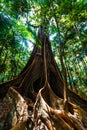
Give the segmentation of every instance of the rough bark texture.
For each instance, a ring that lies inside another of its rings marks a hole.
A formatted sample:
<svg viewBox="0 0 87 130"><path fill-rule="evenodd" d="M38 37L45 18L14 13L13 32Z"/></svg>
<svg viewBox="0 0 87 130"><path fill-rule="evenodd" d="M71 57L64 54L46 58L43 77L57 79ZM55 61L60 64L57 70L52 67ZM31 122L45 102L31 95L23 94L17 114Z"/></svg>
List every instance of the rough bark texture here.
<svg viewBox="0 0 87 130"><path fill-rule="evenodd" d="M52 130L87 130L87 100L82 99L82 98L67 88L65 89L64 90L65 84L53 56L50 43L47 37L40 28L38 34L38 36L41 41L42 45L42 49L39 49L39 48L35 46L32 53L28 63L16 79L13 80L6 83L0 84L0 130ZM64 91L66 91L66 93L67 99L64 99Z"/></svg>

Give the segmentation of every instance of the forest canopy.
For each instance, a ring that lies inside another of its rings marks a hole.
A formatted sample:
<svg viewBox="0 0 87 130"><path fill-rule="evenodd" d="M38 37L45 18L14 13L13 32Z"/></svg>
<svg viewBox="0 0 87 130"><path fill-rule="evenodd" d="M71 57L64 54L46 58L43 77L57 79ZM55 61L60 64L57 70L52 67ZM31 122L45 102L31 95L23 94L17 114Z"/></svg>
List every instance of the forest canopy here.
<svg viewBox="0 0 87 130"><path fill-rule="evenodd" d="M36 44L39 47L41 47L41 44L37 36L37 31L40 25L44 28L45 32L49 38L51 43L53 53L58 66L60 69L62 76L66 82L68 87L80 95L86 98L87 94L87 0L33 0L0 0L0 83L8 81L15 78L22 70L26 64L29 58L32 51L32 47Z"/></svg>

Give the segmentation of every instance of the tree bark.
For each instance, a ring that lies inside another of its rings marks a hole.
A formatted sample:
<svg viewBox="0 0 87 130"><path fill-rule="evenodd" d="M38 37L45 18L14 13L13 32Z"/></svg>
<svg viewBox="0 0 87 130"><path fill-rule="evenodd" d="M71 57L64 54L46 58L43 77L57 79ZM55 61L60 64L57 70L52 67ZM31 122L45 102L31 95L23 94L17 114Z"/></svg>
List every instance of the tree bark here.
<svg viewBox="0 0 87 130"><path fill-rule="evenodd" d="M2 112L2 116L0 116L1 125L1 130L9 129L14 130L34 130L64 130L86 130L87 128L87 100L82 99L82 98L66 87L67 91L66 90L67 97L68 99L66 104L68 108L66 112L64 105L64 81L58 68L53 56L51 48L51 45L48 38L44 33L43 30L40 34L40 38L44 39L40 39L42 43L42 49L40 49L35 46L29 61L25 67L16 79L13 80L6 83L0 84L0 98L2 100L3 111L7 104L8 106L6 110L6 111ZM6 115L11 115L11 113L14 113L10 117L10 123L8 120L8 116ZM0 114L2 110L0 108ZM15 120L13 124L12 120ZM5 102L5 106L4 107L3 105ZM3 118L3 116L5 117L7 118ZM10 104L9 102L10 99Z"/></svg>

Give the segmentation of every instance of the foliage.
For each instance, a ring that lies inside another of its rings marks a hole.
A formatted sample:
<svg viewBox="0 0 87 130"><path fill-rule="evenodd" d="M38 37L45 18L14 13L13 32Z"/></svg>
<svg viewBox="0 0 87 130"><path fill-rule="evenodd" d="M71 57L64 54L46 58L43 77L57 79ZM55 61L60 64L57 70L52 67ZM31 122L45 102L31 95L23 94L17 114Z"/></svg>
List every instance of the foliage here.
<svg viewBox="0 0 87 130"><path fill-rule="evenodd" d="M17 75L22 69L26 63L28 59L30 51L28 50L28 46L29 40L35 42L33 41L37 41L37 35L36 37L37 30L40 25L42 26L49 37L51 42L55 58L62 73L62 76L65 77L65 71L66 73L66 77L67 83L69 88L73 90L79 94L85 96L87 96L87 46L87 4L86 0L63 0L65 1L59 0L29 0L31 1L25 0L0 0L0 32L0 59L1 57L0 70L1 76L0 78L1 82L6 81L12 78ZM39 45L38 41L36 44Z"/></svg>

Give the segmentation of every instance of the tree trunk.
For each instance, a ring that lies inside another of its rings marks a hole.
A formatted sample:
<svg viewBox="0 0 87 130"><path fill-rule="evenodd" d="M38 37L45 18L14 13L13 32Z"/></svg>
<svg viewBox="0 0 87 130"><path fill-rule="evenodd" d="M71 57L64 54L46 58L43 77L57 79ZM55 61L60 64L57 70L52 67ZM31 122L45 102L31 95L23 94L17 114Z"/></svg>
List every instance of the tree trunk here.
<svg viewBox="0 0 87 130"><path fill-rule="evenodd" d="M86 130L87 128L87 100L82 99L82 98L67 88L66 87L66 91L68 99L66 104L68 108L66 112L64 105L64 81L58 68L53 56L50 43L48 38L42 31L40 32L39 33L39 37L41 41L42 45L42 49L39 49L39 48L35 46L28 63L27 64L20 74L19 74L17 78L13 80L6 83L0 84L0 97L1 101L0 106L1 104L0 111L1 115L0 116L0 130L5 130L9 129L14 130L62 130Z"/></svg>

